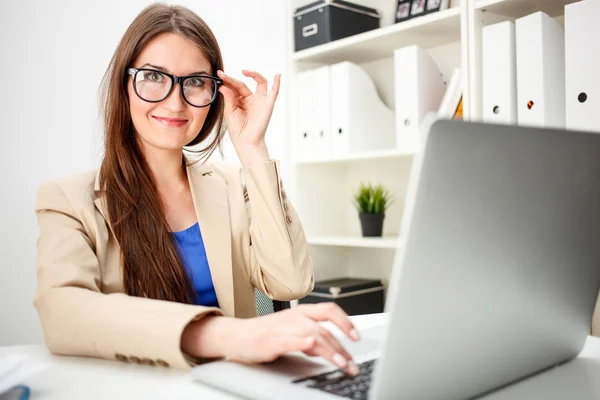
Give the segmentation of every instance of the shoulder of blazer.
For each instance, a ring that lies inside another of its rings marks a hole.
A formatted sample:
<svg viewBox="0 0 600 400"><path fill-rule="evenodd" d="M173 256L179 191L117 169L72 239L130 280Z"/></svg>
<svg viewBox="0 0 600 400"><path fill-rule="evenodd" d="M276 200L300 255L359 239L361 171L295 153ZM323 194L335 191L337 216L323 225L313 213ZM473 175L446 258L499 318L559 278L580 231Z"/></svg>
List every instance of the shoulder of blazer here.
<svg viewBox="0 0 600 400"><path fill-rule="evenodd" d="M103 220L103 216L97 211L94 202L98 197L98 193L94 189L95 184L97 177L97 170L96 170L68 177L45 182L39 188L36 201L35 212L37 214L49 211L58 212L77 220L82 226L87 236L95 247L97 238L97 231L96 226L99 221Z"/></svg>
<svg viewBox="0 0 600 400"><path fill-rule="evenodd" d="M44 182L39 188L36 209L48 202L53 203L53 199L47 198L61 194L69 204L73 211L77 212L82 209L93 209L93 202L98 196L94 188L97 180L98 170L94 170L67 177Z"/></svg>

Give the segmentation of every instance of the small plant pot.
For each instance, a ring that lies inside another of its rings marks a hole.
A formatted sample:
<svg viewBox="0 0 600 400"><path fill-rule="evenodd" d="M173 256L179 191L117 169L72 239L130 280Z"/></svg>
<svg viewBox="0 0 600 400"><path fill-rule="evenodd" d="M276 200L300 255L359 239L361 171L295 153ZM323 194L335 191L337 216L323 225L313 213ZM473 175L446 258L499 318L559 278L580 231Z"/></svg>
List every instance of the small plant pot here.
<svg viewBox="0 0 600 400"><path fill-rule="evenodd" d="M383 230L383 225L385 214L366 214L362 213L364 214L359 214L361 224L362 232L363 237L381 237Z"/></svg>

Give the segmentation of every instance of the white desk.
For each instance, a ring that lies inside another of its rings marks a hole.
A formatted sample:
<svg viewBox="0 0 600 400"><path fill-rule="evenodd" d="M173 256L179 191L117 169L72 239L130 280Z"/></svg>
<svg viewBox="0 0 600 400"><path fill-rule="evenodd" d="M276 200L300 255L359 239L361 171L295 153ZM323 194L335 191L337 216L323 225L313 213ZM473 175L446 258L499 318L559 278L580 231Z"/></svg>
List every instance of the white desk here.
<svg viewBox="0 0 600 400"><path fill-rule="evenodd" d="M31 356L32 360L49 361L51 366L26 382L32 390L32 399L97 399L118 398L131 399L135 398L152 399L199 399L232 400L237 398L192 381L185 371L121 363L114 361L96 359L54 356L42 346L18 346L0 348L0 357L13 353L23 353ZM595 400L600 399L600 339L589 337L583 352L576 360L489 395L484 400L544 399L549 400L568 399ZM352 318L358 329L365 329L380 324L385 315L369 315Z"/></svg>

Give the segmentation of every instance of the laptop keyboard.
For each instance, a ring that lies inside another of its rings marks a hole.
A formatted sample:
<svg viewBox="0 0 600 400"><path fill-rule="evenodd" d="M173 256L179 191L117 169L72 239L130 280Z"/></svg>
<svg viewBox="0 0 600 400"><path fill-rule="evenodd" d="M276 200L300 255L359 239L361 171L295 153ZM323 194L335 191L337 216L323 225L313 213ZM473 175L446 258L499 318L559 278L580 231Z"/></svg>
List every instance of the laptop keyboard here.
<svg viewBox="0 0 600 400"><path fill-rule="evenodd" d="M359 373L357 376L350 376L339 370L307 378L293 382L296 383L303 383L308 387L322 390L329 393L348 398L358 400L363 400L367 399L371 383L371 378L375 362L375 360L371 360L358 365Z"/></svg>

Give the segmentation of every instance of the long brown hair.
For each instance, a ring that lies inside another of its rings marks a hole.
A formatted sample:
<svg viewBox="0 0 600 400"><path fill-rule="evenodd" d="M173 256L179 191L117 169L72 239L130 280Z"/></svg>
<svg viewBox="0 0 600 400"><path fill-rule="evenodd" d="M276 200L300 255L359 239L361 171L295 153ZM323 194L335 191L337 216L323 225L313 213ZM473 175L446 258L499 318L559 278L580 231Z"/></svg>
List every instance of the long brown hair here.
<svg viewBox="0 0 600 400"><path fill-rule="evenodd" d="M164 207L150 171L137 140L129 110L129 101L127 91L128 77L126 70L148 42L157 35L164 33L173 33L181 35L195 42L211 64L213 73L224 68L219 46L213 33L203 20L187 8L162 4L152 4L141 11L128 28L115 51L103 80L103 96L105 140L105 152L100 171L100 183L105 189L109 220L116 239L120 247L125 292L129 295L191 304L195 299L195 292L176 247L165 216ZM211 106L202 129L188 146L194 146L204 141L215 130L215 135L198 152L208 158L219 146L223 137L223 97L217 93L217 98ZM182 153L182 164L186 161Z"/></svg>

